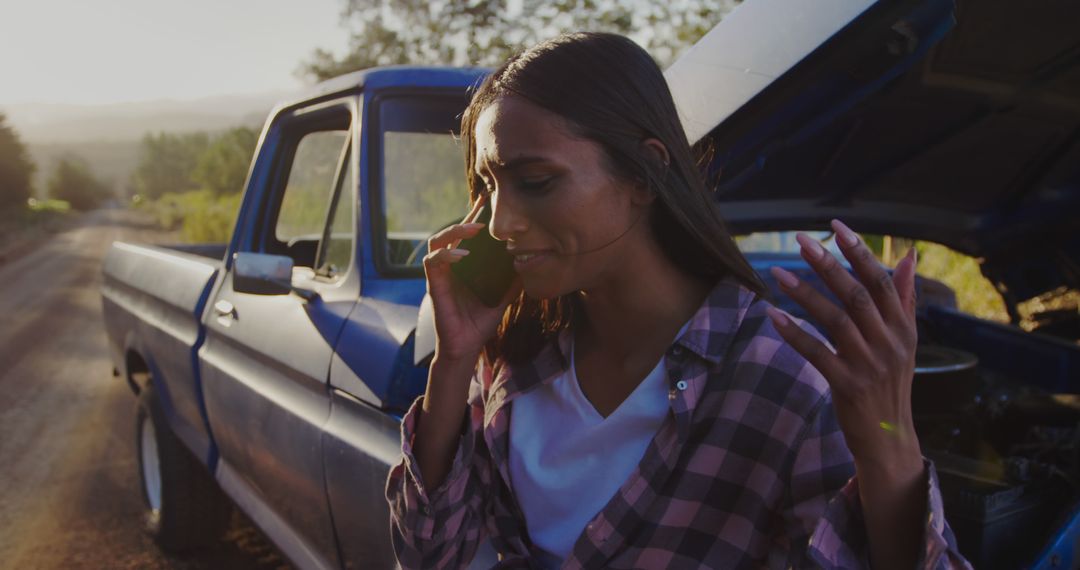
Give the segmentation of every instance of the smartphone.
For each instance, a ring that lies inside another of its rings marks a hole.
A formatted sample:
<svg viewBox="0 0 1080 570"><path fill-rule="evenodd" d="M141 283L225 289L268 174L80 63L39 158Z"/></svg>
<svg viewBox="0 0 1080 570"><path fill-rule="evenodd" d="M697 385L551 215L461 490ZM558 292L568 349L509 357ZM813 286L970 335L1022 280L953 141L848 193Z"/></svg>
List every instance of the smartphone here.
<svg viewBox="0 0 1080 570"><path fill-rule="evenodd" d="M513 266L513 256L506 252L505 243L497 240L491 236L488 228L484 228L476 236L461 241L457 248L469 250L469 254L451 266L452 273L475 294L485 306L494 307L498 306L506 292L511 286L515 277ZM475 220L480 223L489 223L491 215L489 204L483 204Z"/></svg>

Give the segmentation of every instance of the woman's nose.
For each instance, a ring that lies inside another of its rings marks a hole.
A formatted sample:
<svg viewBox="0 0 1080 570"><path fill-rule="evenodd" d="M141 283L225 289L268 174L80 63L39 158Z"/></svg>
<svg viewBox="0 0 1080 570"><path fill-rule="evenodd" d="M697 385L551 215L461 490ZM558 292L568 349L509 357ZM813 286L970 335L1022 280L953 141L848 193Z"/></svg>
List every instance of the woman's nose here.
<svg viewBox="0 0 1080 570"><path fill-rule="evenodd" d="M528 224L520 209L509 194L501 192L497 189L490 194L489 199L492 210L489 231L494 238L500 241L505 241L519 237L528 229Z"/></svg>

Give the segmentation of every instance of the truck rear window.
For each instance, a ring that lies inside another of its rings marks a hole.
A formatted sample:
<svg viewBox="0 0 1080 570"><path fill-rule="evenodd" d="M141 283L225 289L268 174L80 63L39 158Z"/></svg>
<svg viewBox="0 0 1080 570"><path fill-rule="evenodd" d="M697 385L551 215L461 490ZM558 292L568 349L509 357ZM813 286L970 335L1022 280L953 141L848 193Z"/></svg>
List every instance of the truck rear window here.
<svg viewBox="0 0 1080 570"><path fill-rule="evenodd" d="M461 114L467 102L463 95L441 96L404 96L382 99L379 103L379 123L381 134L381 199L384 223L380 238L386 263L390 269L421 269L428 237L446 226L461 220L468 211L468 191L464 173L464 151L457 136Z"/></svg>

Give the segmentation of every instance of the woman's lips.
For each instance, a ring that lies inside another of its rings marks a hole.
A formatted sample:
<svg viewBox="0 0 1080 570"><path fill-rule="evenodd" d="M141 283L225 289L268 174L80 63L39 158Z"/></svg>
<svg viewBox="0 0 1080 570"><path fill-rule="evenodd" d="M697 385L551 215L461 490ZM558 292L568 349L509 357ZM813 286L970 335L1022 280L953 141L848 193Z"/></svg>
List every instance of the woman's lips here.
<svg viewBox="0 0 1080 570"><path fill-rule="evenodd" d="M533 251L531 252L512 252L514 269L518 271L527 270L535 266L551 255L549 251Z"/></svg>

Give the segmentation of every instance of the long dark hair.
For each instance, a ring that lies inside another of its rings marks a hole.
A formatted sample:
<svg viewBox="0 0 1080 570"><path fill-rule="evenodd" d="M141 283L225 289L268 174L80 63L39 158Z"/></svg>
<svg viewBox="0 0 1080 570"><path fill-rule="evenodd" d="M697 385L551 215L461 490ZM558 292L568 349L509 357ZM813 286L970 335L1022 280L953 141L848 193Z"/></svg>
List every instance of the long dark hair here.
<svg viewBox="0 0 1080 570"><path fill-rule="evenodd" d="M606 33L574 33L557 37L511 57L480 84L463 116L461 134L466 151L466 173L472 202L480 198L485 186L475 172L476 149L473 138L478 115L500 96L514 94L565 119L576 135L599 144L605 150L611 172L619 178L645 184L655 196L648 220L663 252L685 273L713 282L728 275L759 295L765 295L766 287L743 256L723 222L712 194L706 188L702 171L689 144L661 69L647 52L628 38ZM576 295L570 294L554 299L532 299L523 294L507 308L496 337L486 346L485 355L491 362L500 357L510 364L530 360L550 337L572 324ZM670 164L665 164L641 145L646 138L657 138L668 149Z"/></svg>

